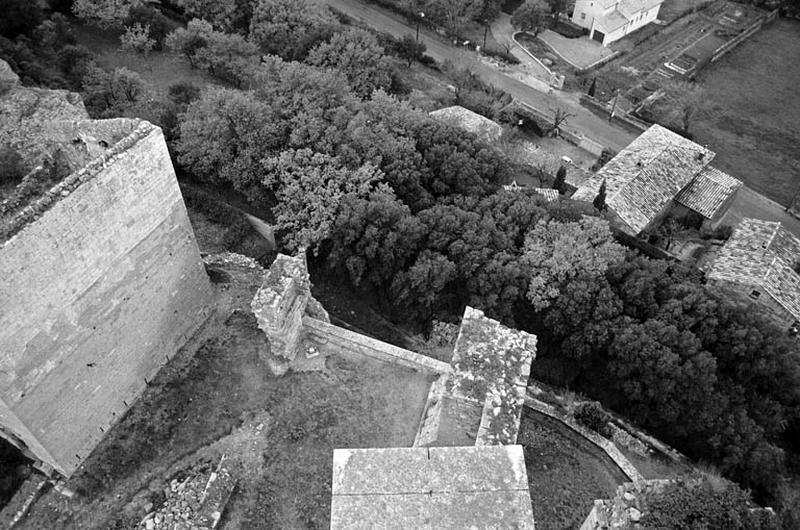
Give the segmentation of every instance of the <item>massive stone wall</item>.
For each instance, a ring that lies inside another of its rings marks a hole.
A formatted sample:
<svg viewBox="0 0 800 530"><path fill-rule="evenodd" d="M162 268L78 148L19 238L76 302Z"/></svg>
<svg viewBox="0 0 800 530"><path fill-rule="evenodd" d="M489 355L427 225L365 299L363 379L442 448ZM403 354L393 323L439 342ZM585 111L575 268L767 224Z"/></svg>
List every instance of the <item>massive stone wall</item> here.
<svg viewBox="0 0 800 530"><path fill-rule="evenodd" d="M67 476L74 471L102 437L110 425L120 418L154 375L204 320L211 290L188 219L161 130L145 122L137 122L128 135L81 172L73 187L63 190L0 247L0 434L22 442L38 459Z"/></svg>

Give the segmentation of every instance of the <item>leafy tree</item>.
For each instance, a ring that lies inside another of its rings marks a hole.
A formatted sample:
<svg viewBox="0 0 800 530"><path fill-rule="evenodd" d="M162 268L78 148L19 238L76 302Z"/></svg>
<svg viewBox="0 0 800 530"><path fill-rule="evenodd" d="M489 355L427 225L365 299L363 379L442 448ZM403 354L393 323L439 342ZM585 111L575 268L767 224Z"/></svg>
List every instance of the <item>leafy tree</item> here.
<svg viewBox="0 0 800 530"><path fill-rule="evenodd" d="M243 15L246 19L246 11L248 2L239 2L236 0L175 0L176 4L185 14L189 18L204 19L220 30L226 32L233 32L239 29L246 29L248 21L240 19Z"/></svg>
<svg viewBox="0 0 800 530"><path fill-rule="evenodd" d="M410 316L429 321L435 313L439 305L440 295L456 277L456 265L441 253L425 249L417 258L414 264L406 271L400 272L395 278L391 286L391 290L398 304L405 309Z"/></svg>
<svg viewBox="0 0 800 530"><path fill-rule="evenodd" d="M520 31L531 32L535 37L544 28L550 8L548 4L543 0L526 0L524 4L520 5L514 12L511 19L511 23L514 28Z"/></svg>
<svg viewBox="0 0 800 530"><path fill-rule="evenodd" d="M327 7L314 0L259 0L255 5L249 31L250 37L264 53L277 55L288 60L302 60L315 45L329 39L338 27L338 23Z"/></svg>
<svg viewBox="0 0 800 530"><path fill-rule="evenodd" d="M189 21L185 28L178 28L167 36L165 40L166 45L172 52L183 54L187 59L192 67L197 67L195 56L199 49L206 47L209 37L214 30L212 25L207 21L195 18Z"/></svg>
<svg viewBox="0 0 800 530"><path fill-rule="evenodd" d="M147 56L156 44L155 40L150 37L150 25L141 26L138 22L130 26L125 28L125 33L120 37L122 48L126 50L131 50L142 55Z"/></svg>
<svg viewBox="0 0 800 530"><path fill-rule="evenodd" d="M167 46L175 52L181 53L187 57L192 66L207 71L220 79L238 87L248 85L259 64L258 50L256 46L239 35L215 31L210 23L197 19L192 19L185 28L180 28L170 34L166 40Z"/></svg>
<svg viewBox="0 0 800 530"><path fill-rule="evenodd" d="M338 33L328 42L320 44L309 53L307 60L310 64L337 69L345 75L353 91L362 98L368 98L375 89L388 89L391 84L391 64L385 56L385 52L371 33L360 29L350 29L344 32Z"/></svg>
<svg viewBox="0 0 800 530"><path fill-rule="evenodd" d="M266 174L260 160L265 156L276 153L284 146L288 132L270 105L258 99L253 93L217 88L206 90L201 98L189 105L180 125L180 137L175 146L180 164L199 178L216 185L230 183L237 189L257 198L264 194L261 184Z"/></svg>
<svg viewBox="0 0 800 530"><path fill-rule="evenodd" d="M166 37L180 25L164 15L157 9L148 5L138 5L130 8L128 18L125 22L125 26L131 26L138 23L142 26L149 26L149 35L155 42L154 48L158 50L162 50Z"/></svg>
<svg viewBox="0 0 800 530"><path fill-rule="evenodd" d="M459 38L462 30L469 22L479 16L483 8L483 0L430 0L426 6L425 14L430 14L435 20L440 20L453 36Z"/></svg>
<svg viewBox="0 0 800 530"><path fill-rule="evenodd" d="M605 178L602 182L597 195L593 200L593 205L598 211L602 212L606 210L606 183Z"/></svg>
<svg viewBox="0 0 800 530"><path fill-rule="evenodd" d="M137 73L124 68L117 68L110 72L104 70L96 66L89 66L83 80L83 99L88 111L92 116L101 117L114 117L123 115L126 111L134 105L149 97L151 89Z"/></svg>
<svg viewBox="0 0 800 530"><path fill-rule="evenodd" d="M559 194L563 195L566 191L566 177L567 173L566 168L562 165L560 165L556 173L555 180L553 181L552 188L558 190Z"/></svg>
<svg viewBox="0 0 800 530"><path fill-rule="evenodd" d="M397 48L397 52L399 57L407 61L407 65L410 67L413 62L422 58L427 48L423 41L417 41L413 35L409 34L405 34L399 42Z"/></svg>
<svg viewBox="0 0 800 530"><path fill-rule="evenodd" d="M607 222L593 217L586 217L577 222L561 222L540 220L526 236L524 257L531 276L527 296L537 310L545 309L558 297L563 287L569 281L582 275L601 276L609 265L623 259L625 254L624 248L612 240Z"/></svg>
<svg viewBox="0 0 800 530"><path fill-rule="evenodd" d="M350 196L343 199L340 210L333 227L331 236L332 242L331 261L347 270L351 281L357 285L364 283L380 288L390 282L397 272L405 268L409 261L415 258L419 244L424 234L424 228L421 222L411 214L410 209L399 201L392 193L374 192L367 197Z"/></svg>
<svg viewBox="0 0 800 530"><path fill-rule="evenodd" d="M3 10L2 17L0 17L0 35L13 39L19 35L28 33L38 26L44 20L43 7L41 0L5 0L2 6Z"/></svg>
<svg viewBox="0 0 800 530"><path fill-rule="evenodd" d="M354 171L342 167L335 158L306 149L284 151L279 156L264 159L265 176L262 182L265 186L275 189L278 202L274 210L277 228L286 234L284 245L291 250L302 247L316 250L318 245L327 237L340 209L341 202L348 197L361 198L369 196L383 176L375 167L367 164Z"/></svg>
<svg viewBox="0 0 800 530"><path fill-rule="evenodd" d="M554 25L558 23L561 14L567 10L567 0L548 0L550 7L551 12L553 15L553 23Z"/></svg>
<svg viewBox="0 0 800 530"><path fill-rule="evenodd" d="M72 9L73 13L79 18L89 23L95 24L103 28L121 27L129 17L131 9L142 5L142 0L75 0Z"/></svg>

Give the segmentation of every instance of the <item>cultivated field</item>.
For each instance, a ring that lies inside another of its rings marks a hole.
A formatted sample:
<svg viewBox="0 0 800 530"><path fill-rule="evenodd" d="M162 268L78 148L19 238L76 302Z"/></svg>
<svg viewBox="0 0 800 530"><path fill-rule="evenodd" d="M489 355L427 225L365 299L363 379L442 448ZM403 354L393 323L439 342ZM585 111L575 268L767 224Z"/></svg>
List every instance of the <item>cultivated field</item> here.
<svg viewBox="0 0 800 530"><path fill-rule="evenodd" d="M779 19L764 28L698 76L706 90L709 110L696 119L693 129L697 142L706 145L717 153L714 165L740 179L753 189L784 205L788 205L800 186L800 102L797 96L800 83L800 64L797 60L800 49L800 21Z"/></svg>

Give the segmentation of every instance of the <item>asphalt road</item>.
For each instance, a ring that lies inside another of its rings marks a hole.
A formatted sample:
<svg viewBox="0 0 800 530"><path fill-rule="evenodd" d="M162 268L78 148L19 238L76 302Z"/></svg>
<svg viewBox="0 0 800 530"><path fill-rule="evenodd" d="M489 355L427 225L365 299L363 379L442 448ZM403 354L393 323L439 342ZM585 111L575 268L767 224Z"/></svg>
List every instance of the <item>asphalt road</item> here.
<svg viewBox="0 0 800 530"><path fill-rule="evenodd" d="M435 33L423 27L420 30L420 38L426 45L427 49L426 53L439 62L449 60L456 64L467 66L484 81L504 90L517 99L549 115L553 115L558 107L572 115L562 128L577 132L603 145L618 151L629 144L636 136L611 124L607 121L593 114L579 104L578 95L556 90L549 93L541 92L504 72L501 68L482 62L477 54L466 49L453 46ZM415 35L416 26L408 23L402 16L358 0L325 0L327 4L372 27L397 37L409 34Z"/></svg>

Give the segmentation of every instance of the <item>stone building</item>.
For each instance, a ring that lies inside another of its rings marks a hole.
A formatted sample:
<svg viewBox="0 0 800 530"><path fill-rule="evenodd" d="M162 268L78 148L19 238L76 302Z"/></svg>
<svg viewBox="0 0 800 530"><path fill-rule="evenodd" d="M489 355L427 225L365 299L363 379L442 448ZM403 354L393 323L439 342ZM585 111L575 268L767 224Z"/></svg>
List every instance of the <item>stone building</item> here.
<svg viewBox="0 0 800 530"><path fill-rule="evenodd" d="M592 202L597 195L602 183L606 183L606 205L616 225L629 234L635 236L646 230L654 228L669 214L680 218L694 212L703 218L702 226L713 229L718 226L733 201L742 182L709 165L715 153L658 125L652 125L575 191L573 199Z"/></svg>
<svg viewBox="0 0 800 530"><path fill-rule="evenodd" d="M120 419L157 372L206 318L206 305L211 291L161 130L149 123L133 119L90 120L77 94L28 88L8 79L0 99L0 150L15 164L11 185L3 187L0 212L0 434L34 460L41 469L71 475L115 422Z"/></svg>
<svg viewBox="0 0 800 530"><path fill-rule="evenodd" d="M758 304L766 309L768 314L783 326L796 326L800 319L800 240L784 228L781 223L745 218L738 225L713 262L707 274L710 284L732 289L745 295Z"/></svg>
<svg viewBox="0 0 800 530"><path fill-rule="evenodd" d="M664 0L576 0L574 9L571 19L573 23L589 30L589 37L605 46L610 44L656 20L660 7Z"/></svg>

